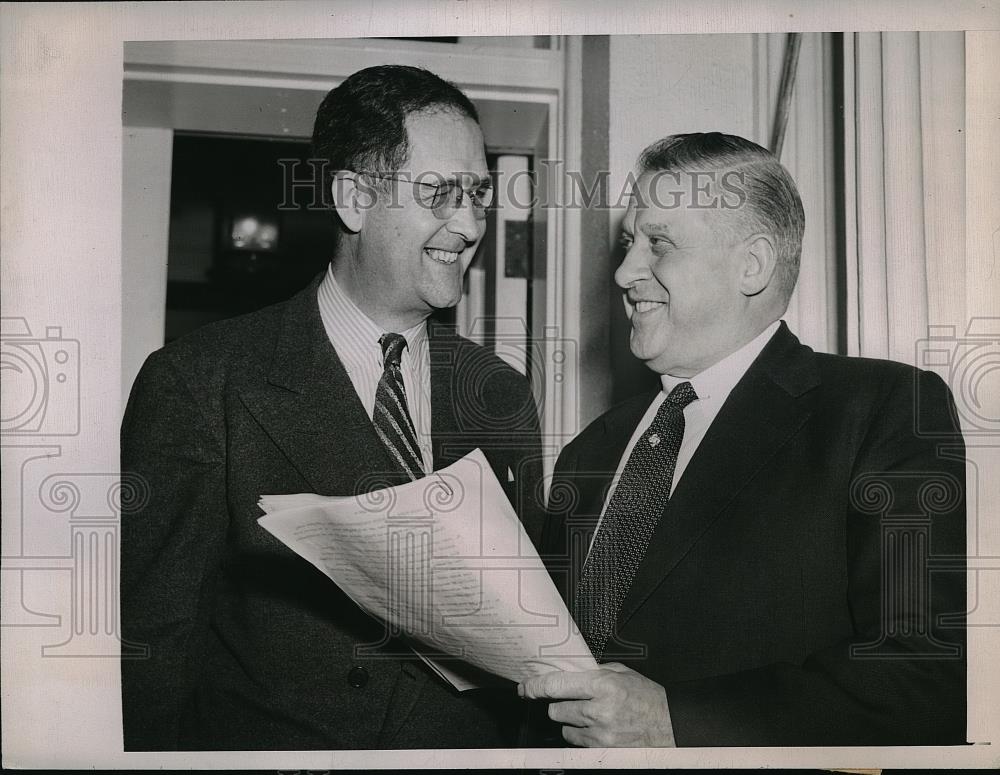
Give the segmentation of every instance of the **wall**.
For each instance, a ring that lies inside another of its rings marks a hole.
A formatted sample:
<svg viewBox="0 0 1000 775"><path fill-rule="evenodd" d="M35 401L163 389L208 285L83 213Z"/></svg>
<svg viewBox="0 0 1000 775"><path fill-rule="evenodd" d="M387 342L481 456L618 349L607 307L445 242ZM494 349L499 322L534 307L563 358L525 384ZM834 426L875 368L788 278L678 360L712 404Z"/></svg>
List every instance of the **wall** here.
<svg viewBox="0 0 1000 775"><path fill-rule="evenodd" d="M167 268L167 237L169 225L169 210L165 208L148 208L146 202L169 202L173 137L173 131L165 128L127 127L123 133L122 227L122 320L127 321L129 336L122 336L122 386L123 405L137 373L150 349L146 342L162 342L165 322L165 311L162 304L149 304L148 298L165 299Z"/></svg>
<svg viewBox="0 0 1000 775"><path fill-rule="evenodd" d="M578 241L567 239L567 279L568 311L579 319L575 334L578 355L576 374L577 416L572 424L579 431L591 420L605 411L611 402L613 378L609 354L611 337L605 312L611 301L609 279L614 269L607 243L609 210L600 204L607 194L592 187L609 168L609 74L610 36L588 36L568 42L568 69L577 74L580 84L578 88L567 88L567 111L572 114L569 124L578 118L580 125L578 137L566 136L568 171L579 171L579 179L596 198L594 205L584 207L585 191L577 190L579 205L572 203L565 214L567 229L577 229ZM574 202L568 195L564 201ZM574 129L568 126L567 135Z"/></svg>

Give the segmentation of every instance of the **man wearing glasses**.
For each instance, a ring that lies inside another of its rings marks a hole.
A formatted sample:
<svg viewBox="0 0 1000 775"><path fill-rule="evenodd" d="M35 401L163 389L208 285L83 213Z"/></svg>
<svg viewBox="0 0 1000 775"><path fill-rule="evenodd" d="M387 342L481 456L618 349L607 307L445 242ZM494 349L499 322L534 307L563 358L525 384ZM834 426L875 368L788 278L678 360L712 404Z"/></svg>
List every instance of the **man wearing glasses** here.
<svg viewBox="0 0 1000 775"><path fill-rule="evenodd" d="M150 497L122 517L122 628L125 639L149 646L149 659L122 661L125 750L224 749L480 748L513 745L518 703L512 688L455 693L319 572L257 525L259 495L304 492L344 496L410 481L447 465L479 446L534 540L540 529L540 438L535 408L526 379L493 355L427 318L434 310L454 306L462 295L463 276L485 232L492 193L476 109L461 91L424 69L383 65L357 72L328 94L317 112L313 142L340 231L329 269L292 300L237 319L209 326L151 355L134 385L122 429L123 472L145 478Z"/></svg>

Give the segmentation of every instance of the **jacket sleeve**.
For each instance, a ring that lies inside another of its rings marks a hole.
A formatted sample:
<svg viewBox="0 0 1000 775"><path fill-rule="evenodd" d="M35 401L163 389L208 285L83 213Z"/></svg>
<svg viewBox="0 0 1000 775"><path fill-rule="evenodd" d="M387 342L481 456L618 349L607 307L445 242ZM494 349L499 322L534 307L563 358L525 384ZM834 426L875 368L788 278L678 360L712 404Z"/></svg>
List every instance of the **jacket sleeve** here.
<svg viewBox="0 0 1000 775"><path fill-rule="evenodd" d="M121 514L121 611L123 639L146 649L145 657L123 658L121 666L124 740L126 750L170 750L178 747L178 732L184 708L192 693L198 639L202 637L207 623L206 593L218 564L226 530L225 474L221 416L212 423L168 357L161 350L148 358L133 387L121 429L122 475L138 495Z"/></svg>
<svg viewBox="0 0 1000 775"><path fill-rule="evenodd" d="M810 655L802 664L776 664L740 673L665 685L676 741L683 746L726 745L822 745L959 744L965 741L966 716L965 673L965 485L964 446L948 388L934 373L908 371L893 384L884 403L872 415L870 428L855 457L849 501L846 505L847 532L848 604L853 624L853 636Z"/></svg>

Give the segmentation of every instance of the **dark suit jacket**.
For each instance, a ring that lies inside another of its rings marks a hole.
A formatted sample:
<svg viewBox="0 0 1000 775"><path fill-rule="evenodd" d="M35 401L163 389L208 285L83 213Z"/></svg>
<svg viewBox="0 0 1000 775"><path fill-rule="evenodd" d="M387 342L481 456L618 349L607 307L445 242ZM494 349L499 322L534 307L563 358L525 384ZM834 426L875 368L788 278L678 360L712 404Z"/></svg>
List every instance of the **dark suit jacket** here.
<svg viewBox="0 0 1000 775"><path fill-rule="evenodd" d="M384 628L355 606L331 581L257 525L259 495L301 492L344 495L404 481L378 437L323 328L316 298L317 281L288 302L204 328L150 355L134 385L122 427L122 473L145 492L122 516L122 632L126 640L150 646L148 660L122 660L125 749L312 749L510 746L518 722L513 687L457 694L425 668L394 641L384 646L385 656L357 656L357 647L382 642ZM495 356L443 326L430 325L433 457L436 470L480 446L535 541L541 529L539 428L527 380Z"/></svg>
<svg viewBox="0 0 1000 775"><path fill-rule="evenodd" d="M893 744L956 744L965 740L964 577L965 532L964 449L949 391L937 375L892 362L816 354L782 326L730 395L691 460L659 522L618 618L618 640L609 644L605 661L620 661L665 686L676 740L681 746ZM542 546L558 585L574 586L611 477L633 431L654 396L647 393L611 409L565 448L557 463Z"/></svg>

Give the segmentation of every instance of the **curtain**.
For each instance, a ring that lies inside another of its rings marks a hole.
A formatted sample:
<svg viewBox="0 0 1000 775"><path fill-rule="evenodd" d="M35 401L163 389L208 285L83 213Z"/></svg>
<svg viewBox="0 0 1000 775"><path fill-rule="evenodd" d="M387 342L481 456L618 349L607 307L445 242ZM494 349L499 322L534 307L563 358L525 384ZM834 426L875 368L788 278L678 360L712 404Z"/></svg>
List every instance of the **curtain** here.
<svg viewBox="0 0 1000 775"><path fill-rule="evenodd" d="M887 32L843 35L844 133L844 289L841 313L847 354L891 359L925 367L944 367L925 358L927 336L964 332L966 325L966 240L965 85L964 32Z"/></svg>

